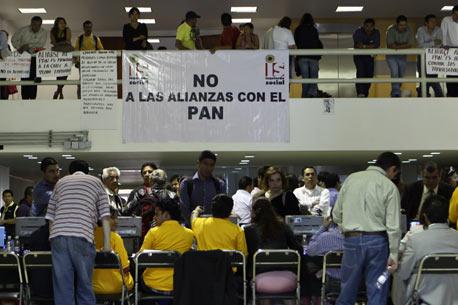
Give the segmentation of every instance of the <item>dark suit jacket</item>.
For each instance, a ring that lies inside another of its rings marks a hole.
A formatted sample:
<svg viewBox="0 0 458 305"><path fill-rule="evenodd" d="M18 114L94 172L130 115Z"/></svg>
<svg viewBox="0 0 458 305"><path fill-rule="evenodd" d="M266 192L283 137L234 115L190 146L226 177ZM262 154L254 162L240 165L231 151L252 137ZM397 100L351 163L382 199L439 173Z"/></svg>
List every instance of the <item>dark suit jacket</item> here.
<svg viewBox="0 0 458 305"><path fill-rule="evenodd" d="M402 197L401 204L402 209L404 209L406 213L407 219L409 221L416 218L421 200L423 192L423 181L417 181L407 187ZM438 191L437 194L443 197L448 201L450 201L453 191L452 187L444 183L439 183Z"/></svg>

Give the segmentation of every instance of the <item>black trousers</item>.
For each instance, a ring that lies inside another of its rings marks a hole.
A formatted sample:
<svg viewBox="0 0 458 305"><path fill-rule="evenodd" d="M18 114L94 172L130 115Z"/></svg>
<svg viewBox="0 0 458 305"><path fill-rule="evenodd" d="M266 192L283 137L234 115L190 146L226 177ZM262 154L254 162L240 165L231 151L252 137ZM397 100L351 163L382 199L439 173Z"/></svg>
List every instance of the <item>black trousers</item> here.
<svg viewBox="0 0 458 305"><path fill-rule="evenodd" d="M8 87L6 86L0 86L0 100L7 100L9 95L8 92ZM4 81L7 79L5 78L0 78L0 81Z"/></svg>
<svg viewBox="0 0 458 305"><path fill-rule="evenodd" d="M356 78L373 78L374 74L374 58L370 56L354 56L354 61L356 68ZM363 95L366 97L368 96L371 83L359 83L355 84L357 95Z"/></svg>
<svg viewBox="0 0 458 305"><path fill-rule="evenodd" d="M27 100L32 99L32 100L36 99L37 93L37 86L35 85L28 85L26 86L22 85L21 88L21 95L23 100ZM36 57L32 57L31 60L30 74L29 78L22 79L23 81L30 80L35 80L36 76Z"/></svg>
<svg viewBox="0 0 458 305"><path fill-rule="evenodd" d="M458 97L458 83L448 83L446 84L447 90L447 97ZM458 78L458 76L447 76L447 78Z"/></svg>

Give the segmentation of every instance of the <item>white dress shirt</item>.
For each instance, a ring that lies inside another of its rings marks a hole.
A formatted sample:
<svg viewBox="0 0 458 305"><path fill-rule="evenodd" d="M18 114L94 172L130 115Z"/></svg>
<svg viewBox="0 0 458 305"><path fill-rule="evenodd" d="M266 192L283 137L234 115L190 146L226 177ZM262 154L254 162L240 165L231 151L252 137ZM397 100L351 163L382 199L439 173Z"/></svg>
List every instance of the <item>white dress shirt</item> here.
<svg viewBox="0 0 458 305"><path fill-rule="evenodd" d="M273 41L274 49L279 50L288 50L290 45L291 46L295 46L295 42L294 37L292 33L289 29L276 26L273 29Z"/></svg>
<svg viewBox="0 0 458 305"><path fill-rule="evenodd" d="M458 23L453 20L451 16L445 16L442 21L441 26L443 37L443 45L445 46L454 47L458 47Z"/></svg>
<svg viewBox="0 0 458 305"><path fill-rule="evenodd" d="M327 215L329 207L329 191L325 190L319 186L315 186L313 190L308 189L304 186L294 190L294 194L297 198L301 206L306 206L309 211L310 211L312 215L316 215L320 214L319 211L321 211L321 215Z"/></svg>
<svg viewBox="0 0 458 305"><path fill-rule="evenodd" d="M47 39L47 35L48 37L47 31L42 28L36 33L32 31L31 26L26 26L21 28L16 32L14 34L11 40L12 44L15 49L20 49L23 45L28 45L29 49L25 51L27 51L30 53L35 53L39 49L44 49Z"/></svg>
<svg viewBox="0 0 458 305"><path fill-rule="evenodd" d="M252 198L251 194L245 190L240 189L232 196L234 203L232 213L236 215L239 220L239 223L243 224L247 224L251 223Z"/></svg>

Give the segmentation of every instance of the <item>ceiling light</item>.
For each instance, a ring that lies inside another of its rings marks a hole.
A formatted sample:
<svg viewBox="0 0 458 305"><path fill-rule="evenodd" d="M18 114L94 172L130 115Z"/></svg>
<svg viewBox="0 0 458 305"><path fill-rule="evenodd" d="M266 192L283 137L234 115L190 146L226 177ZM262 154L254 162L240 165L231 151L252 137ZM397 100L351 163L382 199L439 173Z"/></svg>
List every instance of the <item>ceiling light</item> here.
<svg viewBox="0 0 458 305"><path fill-rule="evenodd" d="M73 156L69 157L64 158L68 160L73 160L77 158Z"/></svg>
<svg viewBox="0 0 458 305"><path fill-rule="evenodd" d="M70 154L63 154L62 157L72 157L72 155Z"/></svg>
<svg viewBox="0 0 458 305"><path fill-rule="evenodd" d="M46 9L44 8L18 8L19 12L23 14L43 14L47 13Z"/></svg>
<svg viewBox="0 0 458 305"><path fill-rule="evenodd" d="M231 20L233 21L232 22L237 24L244 23L251 23L252 21L252 19L250 18L235 18Z"/></svg>
<svg viewBox="0 0 458 305"><path fill-rule="evenodd" d="M402 155L402 152L396 152L393 154L398 155Z"/></svg>
<svg viewBox="0 0 458 305"><path fill-rule="evenodd" d="M438 152L432 152L429 154L434 155L439 155L442 153Z"/></svg>
<svg viewBox="0 0 458 305"><path fill-rule="evenodd" d="M155 38L151 38L147 40L149 43L160 43L160 39Z"/></svg>
<svg viewBox="0 0 458 305"><path fill-rule="evenodd" d="M152 11L151 7L137 7L138 10L142 13L151 13ZM131 7L125 7L126 14L127 13L133 8Z"/></svg>
<svg viewBox="0 0 458 305"><path fill-rule="evenodd" d="M42 22L43 25L52 25L54 24L54 20L50 19L44 19Z"/></svg>
<svg viewBox="0 0 458 305"><path fill-rule="evenodd" d="M27 159L32 160L36 160L39 158L35 156L32 156Z"/></svg>
<svg viewBox="0 0 458 305"><path fill-rule="evenodd" d="M410 163L410 161L406 160L408 161L402 161L402 163L407 164L405 163Z"/></svg>
<svg viewBox="0 0 458 305"><path fill-rule="evenodd" d="M416 159L409 159L408 161L412 162L416 162L418 160Z"/></svg>
<svg viewBox="0 0 458 305"><path fill-rule="evenodd" d="M37 161L37 164L41 164L42 162L41 161Z"/></svg>
<svg viewBox="0 0 458 305"><path fill-rule="evenodd" d="M427 154L428 155L423 155L424 158L431 158L434 156L430 154L429 155Z"/></svg>
<svg viewBox="0 0 458 305"><path fill-rule="evenodd" d="M441 10L442 11L452 11L453 7L454 6L443 6Z"/></svg>
<svg viewBox="0 0 458 305"><path fill-rule="evenodd" d="M139 24L140 23L149 24L154 24L156 23L155 19L138 19Z"/></svg>
<svg viewBox="0 0 458 305"><path fill-rule="evenodd" d="M248 155L243 157L246 159L256 158L255 157L254 155L253 155Z"/></svg>
<svg viewBox="0 0 458 305"><path fill-rule="evenodd" d="M256 13L257 11L257 7L255 6L241 6L237 7L231 7L231 12L236 13Z"/></svg>
<svg viewBox="0 0 458 305"><path fill-rule="evenodd" d="M213 154L216 156L218 156L218 154L216 153Z"/></svg>
<svg viewBox="0 0 458 305"><path fill-rule="evenodd" d="M123 173L138 173L141 171L138 169L121 169L120 171Z"/></svg>
<svg viewBox="0 0 458 305"><path fill-rule="evenodd" d="M240 162L244 163L248 163L251 161L249 160L244 160L246 159L240 161Z"/></svg>
<svg viewBox="0 0 458 305"><path fill-rule="evenodd" d="M336 10L336 12L359 12L363 11L363 6L338 6Z"/></svg>
<svg viewBox="0 0 458 305"><path fill-rule="evenodd" d="M242 168L238 167L239 168L235 168L235 170L242 170Z"/></svg>
<svg viewBox="0 0 458 305"><path fill-rule="evenodd" d="M366 163L371 164L375 164L377 162L373 161L369 161Z"/></svg>
<svg viewBox="0 0 458 305"><path fill-rule="evenodd" d="M239 165L247 165L250 163L244 162L240 162Z"/></svg>
<svg viewBox="0 0 458 305"><path fill-rule="evenodd" d="M25 155L22 156L25 158L29 158L34 156L30 154L29 154Z"/></svg>

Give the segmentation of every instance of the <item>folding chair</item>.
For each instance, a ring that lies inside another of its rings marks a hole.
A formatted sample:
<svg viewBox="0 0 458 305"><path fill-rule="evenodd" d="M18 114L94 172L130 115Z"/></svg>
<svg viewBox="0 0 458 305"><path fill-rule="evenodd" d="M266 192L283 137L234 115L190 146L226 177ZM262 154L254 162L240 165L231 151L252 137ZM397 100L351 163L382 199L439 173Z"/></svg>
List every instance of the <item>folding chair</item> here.
<svg viewBox="0 0 458 305"><path fill-rule="evenodd" d="M322 276L321 299L321 305L328 304L335 304L340 293L340 280L334 281L334 285L330 285L328 273L329 269L340 269L342 265L343 252L329 252L324 255L323 261ZM364 304L367 302L367 298L365 290L360 287L360 289L358 292L356 304Z"/></svg>
<svg viewBox="0 0 458 305"><path fill-rule="evenodd" d="M94 269L118 269L121 275L122 283L122 288L121 293L113 294L97 294L95 295L97 303L114 302L120 302L122 305L125 302L130 305L129 293L125 282L123 268L119 257L117 253L112 251L110 252L97 252L95 260Z"/></svg>
<svg viewBox="0 0 458 305"><path fill-rule="evenodd" d="M42 252L30 252L24 255L23 260L24 271L26 290L26 304L31 304L35 302L42 302L53 303L54 301L52 291L49 296L39 296L34 293L33 280L34 282L33 276L37 281L39 277L42 282L46 278L41 275L43 274L34 274L31 272L38 271L49 272L49 278L51 282L45 283L44 284L49 284L51 288L52 280L52 259L51 252Z"/></svg>
<svg viewBox="0 0 458 305"><path fill-rule="evenodd" d="M413 292L412 293L412 304L421 304L421 291L419 290L423 274L434 274L438 275L451 274L458 274L458 254L431 254L423 257L418 265L418 268ZM456 289L456 287L450 287L450 289Z"/></svg>
<svg viewBox="0 0 458 305"><path fill-rule="evenodd" d="M247 303L247 285L246 280L247 282L246 273L246 258L244 254L242 252L234 250L223 250L223 252L227 253L230 255L231 259L231 266L233 267L242 268L243 293L243 304L246 305Z"/></svg>
<svg viewBox="0 0 458 305"><path fill-rule="evenodd" d="M0 252L0 300L15 300L19 299L19 304L22 304L23 294L23 281L19 257L15 253L11 252Z"/></svg>
<svg viewBox="0 0 458 305"><path fill-rule="evenodd" d="M297 251L288 249L280 250L263 250L259 249L254 255L253 260L252 289L252 300L253 304L256 304L256 299L295 300L297 305L301 304L300 303L300 256ZM256 292L256 275L266 271L266 267L270 270L273 266L278 269L294 270L297 278L296 289L290 293L276 294L265 294Z"/></svg>
<svg viewBox="0 0 458 305"><path fill-rule="evenodd" d="M137 254L134 259L135 261L135 305L138 305L138 301L161 300L168 299L173 301L173 295L151 295L144 292L140 292L138 287L142 270L146 268L173 268L176 261L180 256L179 252L173 251L150 250L146 250Z"/></svg>

